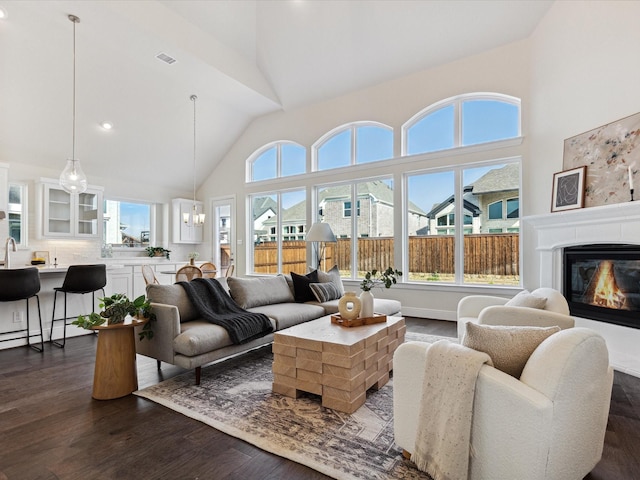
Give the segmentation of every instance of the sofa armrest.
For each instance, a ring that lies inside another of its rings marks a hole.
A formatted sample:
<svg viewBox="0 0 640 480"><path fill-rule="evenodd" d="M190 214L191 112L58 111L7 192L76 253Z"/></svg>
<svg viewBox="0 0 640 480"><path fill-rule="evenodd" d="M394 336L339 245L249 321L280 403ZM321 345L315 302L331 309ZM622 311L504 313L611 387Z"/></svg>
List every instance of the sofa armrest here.
<svg viewBox="0 0 640 480"><path fill-rule="evenodd" d="M140 340L138 333L142 330L142 327L136 327L136 352L149 357L172 364L174 364L174 356L173 341L181 332L179 312L177 306L155 303L151 303L152 310L156 316L156 321L152 324L153 338Z"/></svg>
<svg viewBox="0 0 640 480"><path fill-rule="evenodd" d="M562 329L572 328L575 324L574 318L570 316L546 310L524 307L513 307L512 306L491 306L484 309L479 315L478 320L478 324L493 325L528 326L548 327L557 325Z"/></svg>
<svg viewBox="0 0 640 480"><path fill-rule="evenodd" d="M487 307L495 305L503 305L509 301L509 299L501 297L484 295L470 295L462 298L459 302L457 308L457 318L466 317L478 317L481 311Z"/></svg>

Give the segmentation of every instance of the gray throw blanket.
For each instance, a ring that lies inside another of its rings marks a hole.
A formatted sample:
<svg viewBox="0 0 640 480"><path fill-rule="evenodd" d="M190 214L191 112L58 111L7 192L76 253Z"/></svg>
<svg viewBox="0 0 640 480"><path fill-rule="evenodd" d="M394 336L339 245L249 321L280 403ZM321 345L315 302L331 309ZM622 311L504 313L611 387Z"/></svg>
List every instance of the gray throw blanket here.
<svg viewBox="0 0 640 480"><path fill-rule="evenodd" d="M269 318L264 314L250 312L241 308L226 292L219 282L213 279L205 278L197 278L189 282L178 282L184 289L193 305L204 320L225 328L234 344L243 344L272 332L273 328Z"/></svg>

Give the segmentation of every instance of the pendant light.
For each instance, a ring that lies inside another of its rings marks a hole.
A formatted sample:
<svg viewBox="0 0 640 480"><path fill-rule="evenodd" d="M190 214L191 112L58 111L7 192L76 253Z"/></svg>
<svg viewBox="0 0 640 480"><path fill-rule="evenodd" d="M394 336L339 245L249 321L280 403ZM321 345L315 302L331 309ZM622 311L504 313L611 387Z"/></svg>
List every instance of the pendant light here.
<svg viewBox="0 0 640 480"><path fill-rule="evenodd" d="M192 94L190 98L193 103L193 123L194 127L193 132L193 200L192 211L189 213L183 213L183 220L185 224L189 224L193 226L199 227L203 226L205 219L205 213L197 213L196 196L196 104L197 96Z"/></svg>
<svg viewBox="0 0 640 480"><path fill-rule="evenodd" d="M62 188L69 193L74 194L83 193L87 188L87 180L86 176L82 170L79 160L75 158L75 153L76 95L76 24L80 23L80 19L74 15L68 15L69 20L73 23L73 124L72 147L72 158L68 159L65 167L60 176L59 182Z"/></svg>

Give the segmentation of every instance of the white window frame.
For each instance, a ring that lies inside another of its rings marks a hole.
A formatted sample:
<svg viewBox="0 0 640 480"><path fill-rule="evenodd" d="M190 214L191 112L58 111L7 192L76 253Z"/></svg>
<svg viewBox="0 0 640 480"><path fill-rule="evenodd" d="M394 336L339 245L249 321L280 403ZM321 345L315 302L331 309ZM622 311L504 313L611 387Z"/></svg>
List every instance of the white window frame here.
<svg viewBox="0 0 640 480"><path fill-rule="evenodd" d="M325 172L341 168L346 168L362 164L356 164L357 154L357 130L361 127L378 127L390 131L393 135L393 127L379 122L371 121L359 121L342 125L331 130L322 136L311 146L312 172ZM318 152L330 139L346 131L351 131L350 160L349 165L329 169L319 170L318 165ZM371 163L381 162L386 160L390 160L394 157L390 158ZM392 152L394 147L392 144Z"/></svg>
<svg viewBox="0 0 640 480"><path fill-rule="evenodd" d="M293 145L304 149L305 153L305 171L301 175L306 174L308 170L307 163L308 149L296 142L288 140L279 140L264 145L255 151L246 161L246 182L249 183L263 182L270 181L281 178L292 178L299 175L290 175L283 177L282 174L282 147L286 145ZM253 171L254 162L263 154L272 148L276 148L276 176L273 178L257 180L253 180L254 169Z"/></svg>
<svg viewBox="0 0 640 480"><path fill-rule="evenodd" d="M518 107L518 133L517 137L521 137L521 101L519 98L499 93L483 92L479 92L460 95L441 100L423 109L417 113L401 126L401 132L402 137L401 146L401 156L407 156L408 145L408 134L410 129L416 124L424 118L443 108L454 105L454 145L449 149L440 150L439 152L444 151L451 150L455 148L465 148L474 147L485 144L483 143L468 145L462 145L463 134L462 129L462 104L466 102L480 100L491 100L511 104ZM435 152L423 152L411 155L423 155ZM504 141L510 139L502 139L496 141ZM494 142L485 142L490 144Z"/></svg>

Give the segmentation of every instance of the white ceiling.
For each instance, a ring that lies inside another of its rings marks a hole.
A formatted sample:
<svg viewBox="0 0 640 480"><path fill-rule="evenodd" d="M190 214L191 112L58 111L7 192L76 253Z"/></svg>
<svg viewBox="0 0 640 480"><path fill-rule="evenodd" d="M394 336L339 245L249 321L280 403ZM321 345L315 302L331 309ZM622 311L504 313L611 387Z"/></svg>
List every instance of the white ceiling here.
<svg viewBox="0 0 640 480"><path fill-rule="evenodd" d="M452 61L528 37L554 1L530 0L389 1L265 0L54 1L0 0L9 17L0 21L0 162L21 162L61 170L72 149L72 51L73 25L66 16L73 13L82 19L76 28L77 76L76 157L80 159L91 183L91 176L145 178L147 183L190 192L192 184L193 138L193 106L189 95L197 94L197 184L209 175L253 118L278 110L289 110ZM154 57L162 51L178 60L169 66ZM106 133L98 124L105 119L113 122L116 128Z"/></svg>

